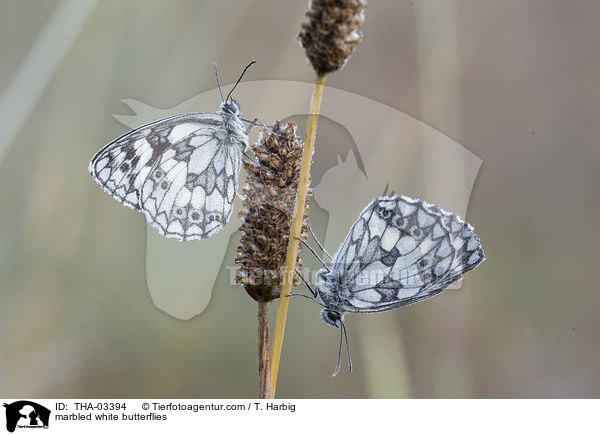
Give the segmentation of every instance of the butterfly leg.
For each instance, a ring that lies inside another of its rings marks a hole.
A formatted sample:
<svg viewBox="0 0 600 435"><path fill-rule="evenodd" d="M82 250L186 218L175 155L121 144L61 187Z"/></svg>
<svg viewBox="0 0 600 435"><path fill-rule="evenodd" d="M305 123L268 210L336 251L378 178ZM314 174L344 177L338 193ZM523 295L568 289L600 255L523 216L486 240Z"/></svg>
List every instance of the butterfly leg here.
<svg viewBox="0 0 600 435"><path fill-rule="evenodd" d="M298 293L290 293L287 297L294 296L300 296L315 302L321 306L326 309L329 308L325 304L318 300L318 295L317 291L312 288L304 278L301 274L296 271L296 272L300 277L309 290L313 297L310 297L304 294Z"/></svg>
<svg viewBox="0 0 600 435"><path fill-rule="evenodd" d="M310 233L315 241L319 247L327 257L331 260L333 260L332 256L326 251L324 247L317 238L312 229L312 226L309 226L309 229Z"/></svg>
<svg viewBox="0 0 600 435"><path fill-rule="evenodd" d="M259 166L263 166L259 162L250 156L244 151L246 150L242 150L242 156L246 158L249 161Z"/></svg>
<svg viewBox="0 0 600 435"><path fill-rule="evenodd" d="M312 295L315 300L317 297L317 291L312 288L301 274L296 270L296 273L301 279L308 289ZM304 296L306 295L298 294L292 294L295 295Z"/></svg>
<svg viewBox="0 0 600 435"><path fill-rule="evenodd" d="M315 302L324 308L326 308L328 307L321 302L309 296L299 293L291 293L287 296L289 297L294 296L300 296Z"/></svg>
<svg viewBox="0 0 600 435"><path fill-rule="evenodd" d="M326 264L319 256L311 246L309 245L303 240L299 238L296 238L297 240L303 244L306 248L310 250L313 254L321 263L327 270L328 271L330 271L329 267Z"/></svg>
<svg viewBox="0 0 600 435"><path fill-rule="evenodd" d="M263 121L262 122L259 118L255 118L255 119L251 121L243 118L239 118L243 121L249 123L249 127L248 125L246 132L245 130L246 135L248 135L252 129L256 126L257 123L259 123L263 126L262 127L268 130L270 128L269 127L265 125Z"/></svg>
<svg viewBox="0 0 600 435"><path fill-rule="evenodd" d="M248 160L246 161L248 161L256 165L257 166L261 167L268 172L269 172L274 175L276 174L270 169L261 164L260 162L248 155L245 151L246 150L242 150L242 156Z"/></svg>

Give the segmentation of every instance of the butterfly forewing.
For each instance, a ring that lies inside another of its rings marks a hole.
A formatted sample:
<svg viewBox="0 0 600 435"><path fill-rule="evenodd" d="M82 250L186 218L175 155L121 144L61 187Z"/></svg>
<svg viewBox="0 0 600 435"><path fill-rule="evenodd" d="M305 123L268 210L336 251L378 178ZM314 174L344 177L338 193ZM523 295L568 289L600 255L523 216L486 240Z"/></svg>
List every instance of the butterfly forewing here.
<svg viewBox="0 0 600 435"><path fill-rule="evenodd" d="M107 192L124 204L145 213L149 223L165 236L185 240L204 239L221 230L230 219L237 190L237 178L240 170L241 152L246 143L243 125L235 113L225 113L221 111L214 113L192 113L177 115L142 126L114 140L96 154L90 163L89 170L94 180Z"/></svg>
<svg viewBox="0 0 600 435"><path fill-rule="evenodd" d="M108 193L116 199L128 206L135 209L140 210L139 199L139 189L145 177L153 163L152 157L159 153L148 141L147 136L155 129L159 129L164 125L176 122L181 115L168 118L142 126L125 134L111 142L94 155L89 165L89 171L95 181Z"/></svg>
<svg viewBox="0 0 600 435"><path fill-rule="evenodd" d="M473 233L473 228L455 215L426 202L401 195L377 198L366 207L351 228L346 238L335 255L331 267L331 277L339 282L340 309L344 311L367 312L386 311L423 300L437 294L461 278L463 273L476 267L485 259L478 237Z"/></svg>

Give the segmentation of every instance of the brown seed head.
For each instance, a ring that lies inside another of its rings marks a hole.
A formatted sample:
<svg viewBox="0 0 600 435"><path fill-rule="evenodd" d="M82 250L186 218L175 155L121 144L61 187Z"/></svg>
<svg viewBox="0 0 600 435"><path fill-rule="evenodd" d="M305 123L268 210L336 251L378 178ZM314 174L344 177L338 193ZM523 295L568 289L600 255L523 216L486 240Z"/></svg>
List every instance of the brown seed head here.
<svg viewBox="0 0 600 435"><path fill-rule="evenodd" d="M258 301L268 301L278 298L283 280L283 272L299 179L302 157L303 143L296 133L296 124L290 123L284 126L278 120L270 131L263 130L258 142L251 146L258 163L243 161L248 174L246 183L241 190L244 204L239 216L245 221L240 228L242 234L235 261L240 267L235 280L244 286L249 295ZM303 228L301 238L306 238L308 214L308 200L304 212ZM302 262L298 257L295 270L301 272ZM294 285L298 284L299 278L294 275Z"/></svg>
<svg viewBox="0 0 600 435"><path fill-rule="evenodd" d="M301 27L298 38L306 53L308 59L319 77L343 67L355 47L363 37L360 28L364 21L364 10L368 4L365 0L312 0Z"/></svg>

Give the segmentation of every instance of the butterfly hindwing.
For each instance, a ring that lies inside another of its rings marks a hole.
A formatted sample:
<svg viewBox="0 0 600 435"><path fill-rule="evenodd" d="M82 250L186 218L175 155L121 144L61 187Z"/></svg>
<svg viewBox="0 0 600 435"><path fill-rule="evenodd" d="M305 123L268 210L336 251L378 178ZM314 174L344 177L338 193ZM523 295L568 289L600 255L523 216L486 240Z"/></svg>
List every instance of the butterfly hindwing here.
<svg viewBox="0 0 600 435"><path fill-rule="evenodd" d="M241 161L241 152L238 146L222 146L225 140L220 131L212 129L203 129L196 132L179 143L163 155L158 164L152 169L142 187L142 197L140 202L150 224L157 228L162 235L186 240L205 239L222 229L230 218L237 189L237 182Z"/></svg>
<svg viewBox="0 0 600 435"><path fill-rule="evenodd" d="M485 258L478 238L473 232L473 228L457 216L426 202L401 195L377 198L368 205L353 225L332 262L332 276L338 278L341 304L344 311L368 312L385 311L420 301L437 294L461 278L463 273L476 267Z"/></svg>

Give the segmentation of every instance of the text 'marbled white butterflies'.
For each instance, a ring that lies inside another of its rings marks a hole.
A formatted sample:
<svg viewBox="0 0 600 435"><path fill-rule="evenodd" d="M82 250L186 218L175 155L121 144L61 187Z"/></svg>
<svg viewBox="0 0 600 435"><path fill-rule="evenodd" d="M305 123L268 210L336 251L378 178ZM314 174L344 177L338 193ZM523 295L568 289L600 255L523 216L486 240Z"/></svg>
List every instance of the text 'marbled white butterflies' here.
<svg viewBox="0 0 600 435"><path fill-rule="evenodd" d="M334 375L338 373L340 366L342 342L346 334L343 319L347 312L367 313L387 311L424 300L438 294L463 277L464 273L477 267L485 258L478 236L473 232L473 227L456 215L427 202L402 195L377 197L363 210L350 229L348 234L328 265L324 264L317 274L317 282L314 290L309 287L316 302L323 306L321 317L324 322L335 327L340 327L340 347L337 366ZM349 367L351 371L351 363L348 350Z"/></svg>
<svg viewBox="0 0 600 435"><path fill-rule="evenodd" d="M237 190L242 155L248 146L248 133L253 123L246 129L240 117L240 107L230 96L246 71L255 62L251 62L246 67L225 99L221 95L222 103L218 112L197 112L174 115L139 127L121 136L108 144L94 155L89 165L89 172L102 189L126 206L144 213L148 222L164 236L181 240L206 239L223 229L230 219Z"/></svg>

